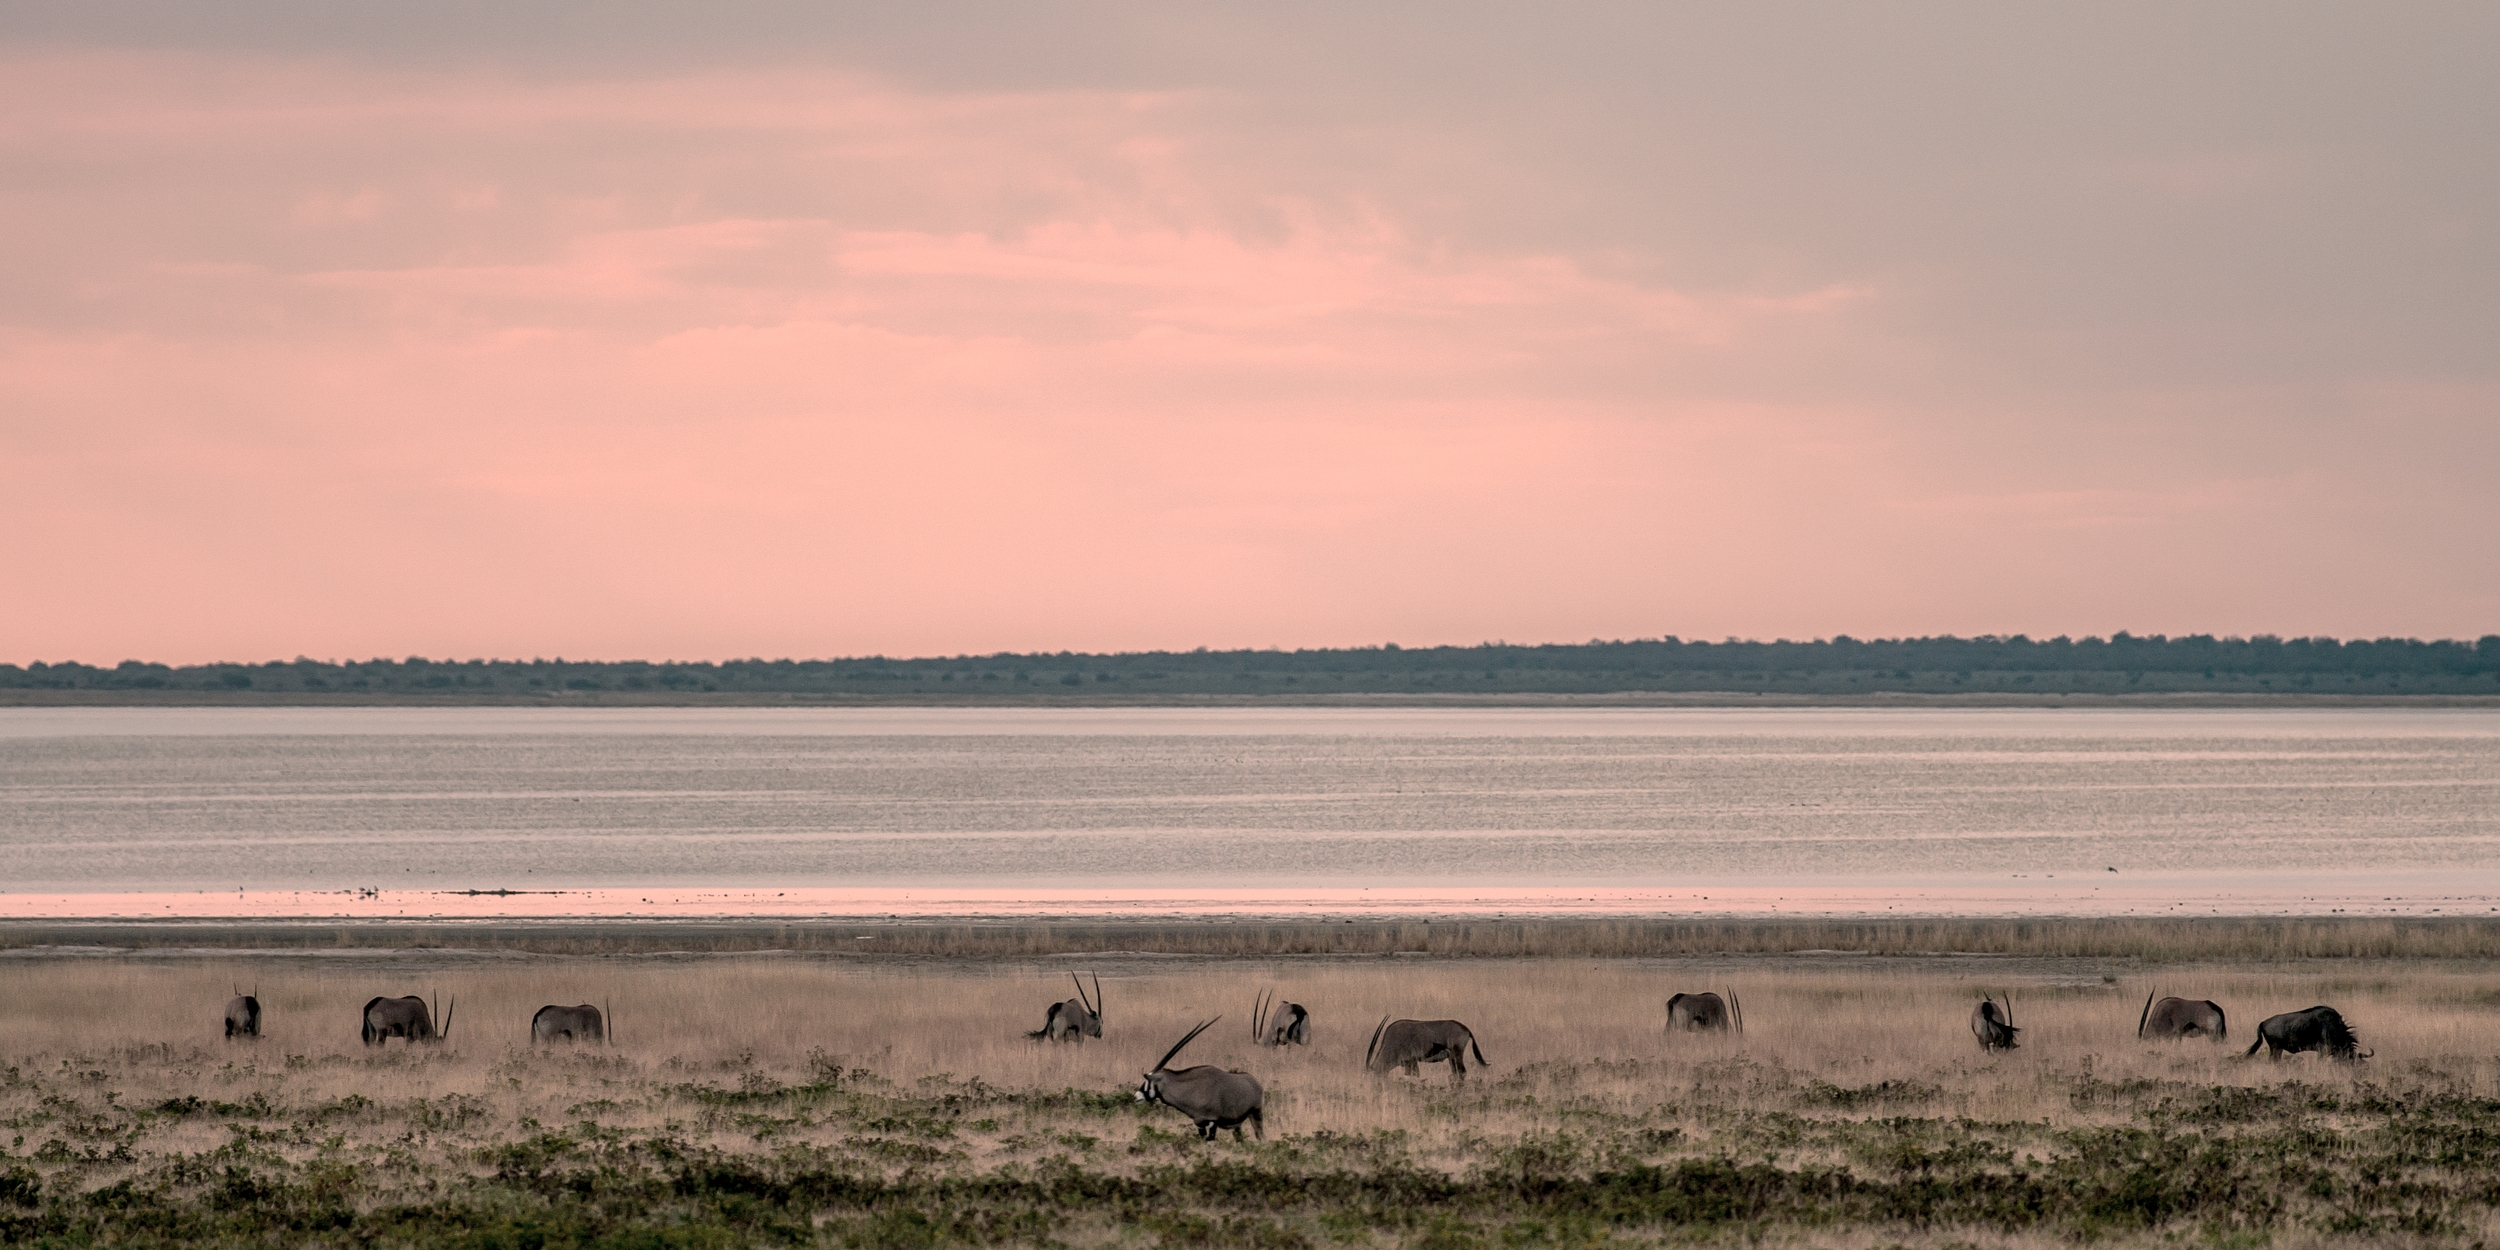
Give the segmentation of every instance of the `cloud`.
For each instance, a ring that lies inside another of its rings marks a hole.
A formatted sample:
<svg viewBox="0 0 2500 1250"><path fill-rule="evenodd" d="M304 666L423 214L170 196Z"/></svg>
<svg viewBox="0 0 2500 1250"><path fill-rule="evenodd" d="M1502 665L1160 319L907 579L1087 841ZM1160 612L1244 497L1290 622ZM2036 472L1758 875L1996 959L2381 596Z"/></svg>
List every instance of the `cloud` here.
<svg viewBox="0 0 2500 1250"><path fill-rule="evenodd" d="M2080 630L2079 614L2139 629L2458 632L2489 588L2430 594L2400 623L2337 605L2403 560L2294 593L2269 586L2411 471L2353 456L2349 473L2308 472L2314 453L2277 443L2254 466L2228 449L2293 411L2318 438L2352 437L2308 396L2262 386L2042 385L1914 316L1950 288L1930 274L1796 266L1778 281L1678 282L1658 256L1601 233L1568 245L1458 227L1408 170L1377 174L1356 153L1464 149L1452 133L1305 134L1308 160L1232 88L938 90L859 71L757 67L568 78L270 55L50 51L0 57L0 447L21 486L0 499L0 527L33 535L0 658L204 658L327 653L733 655L1687 635ZM2488 397L2469 383L2394 377L2366 392L2379 420L2467 422ZM1448 160L1437 197L1511 194L1495 159ZM2183 554L2222 541L2253 544L2240 577ZM2200 196L2221 182L2141 166ZM2419 506L2369 532L2418 534ZM2444 517L2485 516L2448 493Z"/></svg>

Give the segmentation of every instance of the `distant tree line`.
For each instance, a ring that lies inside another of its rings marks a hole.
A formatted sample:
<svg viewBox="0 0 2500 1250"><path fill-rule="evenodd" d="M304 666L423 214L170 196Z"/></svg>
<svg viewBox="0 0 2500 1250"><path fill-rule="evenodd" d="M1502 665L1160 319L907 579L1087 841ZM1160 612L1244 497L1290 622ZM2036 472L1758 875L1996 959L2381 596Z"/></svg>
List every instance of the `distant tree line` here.
<svg viewBox="0 0 2500 1250"><path fill-rule="evenodd" d="M1707 642L1665 638L1558 644L1119 653L1003 653L980 656L695 662L387 659L175 666L131 660L109 667L73 663L0 664L0 689L301 695L350 701L368 695L512 698L598 696L653 700L707 695L877 696L915 701L1061 699L1113 701L1145 695L1388 693L1750 692L1820 694L1895 692L2127 693L2131 692L2500 693L2500 634L2475 641L2134 635L2122 632L2107 638L2005 636Z"/></svg>

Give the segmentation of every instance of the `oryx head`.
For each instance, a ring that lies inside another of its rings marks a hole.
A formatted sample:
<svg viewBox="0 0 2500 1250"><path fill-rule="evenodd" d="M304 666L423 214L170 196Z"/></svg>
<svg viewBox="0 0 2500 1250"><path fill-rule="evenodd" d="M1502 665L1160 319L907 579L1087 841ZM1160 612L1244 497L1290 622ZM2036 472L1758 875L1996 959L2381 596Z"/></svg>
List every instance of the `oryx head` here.
<svg viewBox="0 0 2500 1250"><path fill-rule="evenodd" d="M1172 1046L1150 1071L1143 1074L1142 1082L1135 1092L1136 1101L1144 1103L1162 1102L1161 1085L1169 1064L1176 1055L1197 1036L1219 1020L1220 1015L1197 1026Z"/></svg>

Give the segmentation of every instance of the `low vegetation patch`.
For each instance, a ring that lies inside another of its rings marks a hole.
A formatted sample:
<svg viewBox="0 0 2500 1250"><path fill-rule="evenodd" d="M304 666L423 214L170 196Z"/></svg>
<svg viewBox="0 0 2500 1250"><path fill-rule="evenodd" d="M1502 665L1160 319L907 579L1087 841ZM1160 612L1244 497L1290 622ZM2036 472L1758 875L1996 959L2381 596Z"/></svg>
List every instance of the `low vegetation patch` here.
<svg viewBox="0 0 2500 1250"><path fill-rule="evenodd" d="M1407 1135L1286 1134L1271 1142L1197 1144L1152 1110L1074 1090L1022 1092L941 1083L904 1089L864 1071L835 1086L805 1080L746 1089L741 1105L778 1109L817 1131L787 1141L720 1122L712 1091L680 1083L626 1082L645 1123L615 1127L591 1115L557 1128L495 1117L450 1126L417 1101L378 1108L364 1132L340 1134L337 1099L242 1104L185 1096L116 1115L118 1089L67 1073L24 1078L19 1089L60 1114L17 1135L0 1165L0 1241L10 1245L895 1246L1106 1244L1263 1247L1524 1245L1804 1239L1868 1230L1915 1241L2040 1236L2070 1243L2141 1237L2238 1245L2367 1234L2466 1244L2484 1235L2500 1205L2500 1100L2445 1072L2239 1086L2042 1073L2102 1123L2003 1122L1907 1109L1945 1097L1938 1084L1889 1081L1851 1088L1813 1079L1742 1085L1734 1106L1697 1087L1637 1113L1579 1104L1564 1128L1473 1135L1435 1149ZM1460 1090L1401 1083L1398 1095L1443 1103L1457 1122L1500 1122L1519 1099L1572 1108L1586 1074L1570 1066L1526 1069ZM220 1140L164 1140L198 1121L216 1121ZM115 1123L119 1152L96 1151L96 1123Z"/></svg>

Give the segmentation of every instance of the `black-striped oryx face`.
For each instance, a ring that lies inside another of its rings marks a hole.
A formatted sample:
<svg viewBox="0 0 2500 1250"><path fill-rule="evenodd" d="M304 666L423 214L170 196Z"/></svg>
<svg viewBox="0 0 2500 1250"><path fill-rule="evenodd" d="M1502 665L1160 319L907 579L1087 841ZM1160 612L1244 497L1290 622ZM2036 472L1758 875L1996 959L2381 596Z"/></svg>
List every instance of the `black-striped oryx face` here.
<svg viewBox="0 0 2500 1250"><path fill-rule="evenodd" d="M1148 1073L1143 1075L1143 1081L1135 1092L1136 1101L1143 1103L1154 1103L1160 1101L1160 1077L1154 1073Z"/></svg>

